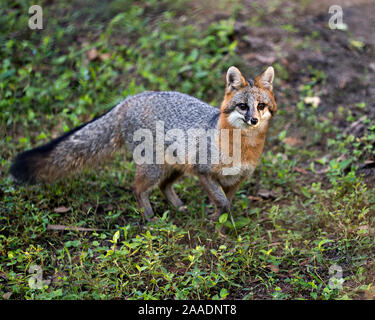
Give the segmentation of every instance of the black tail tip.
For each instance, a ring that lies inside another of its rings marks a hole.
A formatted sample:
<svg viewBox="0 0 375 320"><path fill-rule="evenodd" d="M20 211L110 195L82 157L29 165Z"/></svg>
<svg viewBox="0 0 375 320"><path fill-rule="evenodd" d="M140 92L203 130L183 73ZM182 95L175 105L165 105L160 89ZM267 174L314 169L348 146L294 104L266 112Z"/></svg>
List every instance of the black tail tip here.
<svg viewBox="0 0 375 320"><path fill-rule="evenodd" d="M34 158L33 149L25 152L18 154L14 160L10 168L10 174L17 182L29 184L36 184L36 163L37 159Z"/></svg>

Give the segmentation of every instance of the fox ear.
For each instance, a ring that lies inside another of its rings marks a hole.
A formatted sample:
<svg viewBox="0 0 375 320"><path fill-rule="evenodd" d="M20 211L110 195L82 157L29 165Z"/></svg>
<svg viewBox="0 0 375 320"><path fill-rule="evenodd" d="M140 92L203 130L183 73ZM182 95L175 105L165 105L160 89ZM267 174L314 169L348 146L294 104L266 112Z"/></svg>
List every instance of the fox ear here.
<svg viewBox="0 0 375 320"><path fill-rule="evenodd" d="M226 77L227 85L227 86L230 91L235 90L237 90L245 86L246 86L246 81L239 70L239 69L233 66L232 66L228 69Z"/></svg>
<svg viewBox="0 0 375 320"><path fill-rule="evenodd" d="M274 67L270 66L261 74L255 79L255 82L256 86L264 88L271 91L273 90L274 71Z"/></svg>

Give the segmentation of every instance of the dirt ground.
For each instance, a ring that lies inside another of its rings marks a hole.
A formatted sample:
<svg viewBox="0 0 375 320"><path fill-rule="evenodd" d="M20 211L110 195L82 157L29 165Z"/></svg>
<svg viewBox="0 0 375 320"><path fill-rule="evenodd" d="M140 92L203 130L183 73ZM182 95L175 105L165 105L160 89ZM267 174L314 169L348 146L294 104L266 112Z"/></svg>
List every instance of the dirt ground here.
<svg viewBox="0 0 375 320"><path fill-rule="evenodd" d="M310 65L317 69L324 70L326 79L320 90L320 102L318 110L323 120L330 111L335 115L333 123L344 131L353 133L356 137L360 137L366 127L360 122L350 123L338 115L338 108L351 109L358 102L365 103L366 107L360 111L369 118L375 118L375 50L375 2L368 0L349 0L345 1L314 1L305 8L299 3L295 5L294 28L291 32L281 26L288 21L288 12L290 8L278 7L263 16L267 24L258 28L250 28L246 26L246 12L235 25L236 36L239 42L239 53L249 65L245 66L250 69L261 63L273 64L278 63L287 70L287 76L277 84L282 89L277 92L278 104L298 104L298 96L295 89L305 82L306 66ZM342 6L343 12L343 23L347 26L347 30L333 30L329 28L328 23L330 18L329 7L334 4ZM359 159L359 165L363 173L371 177L375 172L374 157L370 155L367 159ZM304 139L302 131L296 130L295 134L300 135L299 139ZM362 116L357 114L358 110L353 110L353 116ZM248 1L250 8L252 2Z"/></svg>

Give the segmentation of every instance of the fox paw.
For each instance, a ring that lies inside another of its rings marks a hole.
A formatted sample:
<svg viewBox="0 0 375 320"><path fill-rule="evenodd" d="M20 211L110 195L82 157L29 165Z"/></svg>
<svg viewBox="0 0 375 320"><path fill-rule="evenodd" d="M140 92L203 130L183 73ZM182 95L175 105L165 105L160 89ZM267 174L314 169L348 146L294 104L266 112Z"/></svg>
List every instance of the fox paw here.
<svg viewBox="0 0 375 320"><path fill-rule="evenodd" d="M208 219L211 221L216 222L220 216L220 213L219 212L215 212L215 213L208 215Z"/></svg>

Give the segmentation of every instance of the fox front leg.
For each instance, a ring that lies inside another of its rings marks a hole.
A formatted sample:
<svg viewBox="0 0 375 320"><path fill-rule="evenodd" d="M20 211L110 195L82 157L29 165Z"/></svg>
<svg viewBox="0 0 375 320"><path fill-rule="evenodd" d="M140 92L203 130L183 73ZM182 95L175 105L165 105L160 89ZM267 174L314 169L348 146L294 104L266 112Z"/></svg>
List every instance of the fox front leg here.
<svg viewBox="0 0 375 320"><path fill-rule="evenodd" d="M218 181L209 176L199 175L199 179L201 184L208 194L211 201L216 205L216 209L215 213L210 215L209 218L211 220L217 220L221 214L225 213L229 213L230 209L230 203L225 194L221 186Z"/></svg>

